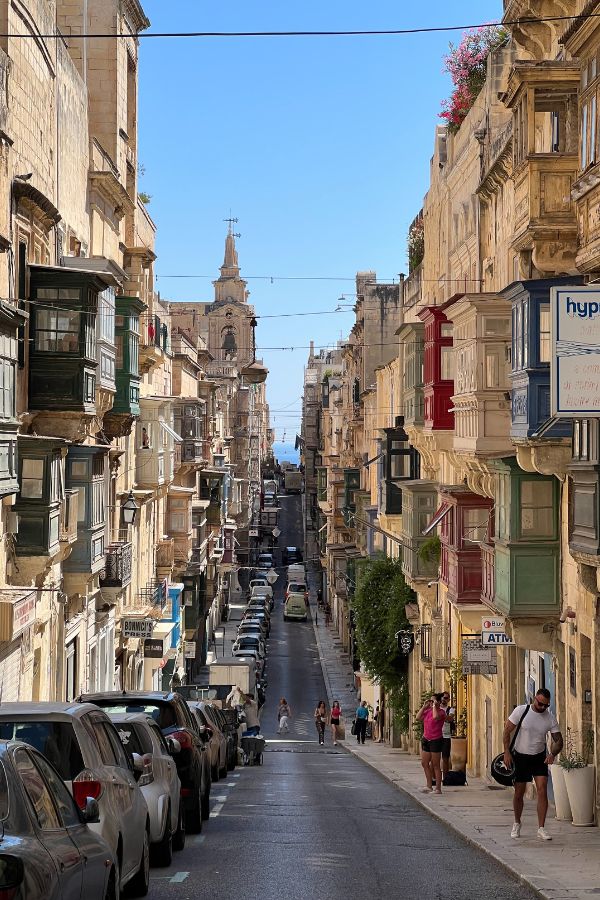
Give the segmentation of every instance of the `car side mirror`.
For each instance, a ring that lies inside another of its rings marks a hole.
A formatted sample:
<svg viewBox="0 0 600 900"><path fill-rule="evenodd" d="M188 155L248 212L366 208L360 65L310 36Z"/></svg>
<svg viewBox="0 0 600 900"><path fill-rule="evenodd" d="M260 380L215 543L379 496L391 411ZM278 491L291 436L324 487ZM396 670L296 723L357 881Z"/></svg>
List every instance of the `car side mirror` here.
<svg viewBox="0 0 600 900"><path fill-rule="evenodd" d="M97 800L91 797L87 797L85 807L82 813L83 820L87 824L97 824L100 820L100 809Z"/></svg>
<svg viewBox="0 0 600 900"><path fill-rule="evenodd" d="M134 771L137 774L143 772L144 766L143 757L139 754L133 751L132 755Z"/></svg>
<svg viewBox="0 0 600 900"><path fill-rule="evenodd" d="M167 745L170 755L175 755L181 752L181 746L180 742L176 739L168 736L167 741Z"/></svg>

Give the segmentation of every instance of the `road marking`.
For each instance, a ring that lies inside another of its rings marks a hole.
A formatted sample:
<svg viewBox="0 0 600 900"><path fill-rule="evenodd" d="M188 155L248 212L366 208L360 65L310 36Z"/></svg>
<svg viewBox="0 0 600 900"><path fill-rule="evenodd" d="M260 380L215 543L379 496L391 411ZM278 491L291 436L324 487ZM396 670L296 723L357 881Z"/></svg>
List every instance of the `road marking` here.
<svg viewBox="0 0 600 900"><path fill-rule="evenodd" d="M212 818L217 817L220 813L222 809L224 804L223 802L218 802L220 803L216 803L212 810L211 809L210 816Z"/></svg>
<svg viewBox="0 0 600 900"><path fill-rule="evenodd" d="M227 795L222 795L216 796L215 794L212 799L217 802L225 802L227 799Z"/></svg>
<svg viewBox="0 0 600 900"><path fill-rule="evenodd" d="M185 881L189 876L190 872L178 872L169 879L170 883L181 883Z"/></svg>

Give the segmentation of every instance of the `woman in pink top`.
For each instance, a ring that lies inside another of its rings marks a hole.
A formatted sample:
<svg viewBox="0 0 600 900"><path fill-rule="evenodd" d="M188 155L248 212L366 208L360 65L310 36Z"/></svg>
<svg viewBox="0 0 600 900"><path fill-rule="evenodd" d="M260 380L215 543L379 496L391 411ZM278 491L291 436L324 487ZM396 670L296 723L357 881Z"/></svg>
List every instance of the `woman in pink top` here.
<svg viewBox="0 0 600 900"><path fill-rule="evenodd" d="M441 705L442 694L437 693L427 700L417 714L417 719L423 722L423 737L421 743L421 761L425 774L427 785L423 792L441 794L442 779L441 766L441 756L443 745L443 727L446 716L446 712ZM435 779L436 786L433 790L433 778Z"/></svg>

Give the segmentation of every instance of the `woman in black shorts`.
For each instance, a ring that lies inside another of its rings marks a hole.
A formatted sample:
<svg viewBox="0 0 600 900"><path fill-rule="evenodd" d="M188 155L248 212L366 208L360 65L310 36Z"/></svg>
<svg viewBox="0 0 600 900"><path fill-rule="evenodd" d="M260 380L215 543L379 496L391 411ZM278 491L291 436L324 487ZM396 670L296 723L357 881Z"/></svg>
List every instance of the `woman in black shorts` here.
<svg viewBox="0 0 600 900"><path fill-rule="evenodd" d="M423 722L424 733L421 743L421 762L425 774L427 786L421 790L425 793L441 794L442 779L441 766L441 756L443 745L443 726L446 716L445 711L441 705L441 694L437 693L427 700L417 714L417 719ZM433 778L435 778L435 790L433 786Z"/></svg>

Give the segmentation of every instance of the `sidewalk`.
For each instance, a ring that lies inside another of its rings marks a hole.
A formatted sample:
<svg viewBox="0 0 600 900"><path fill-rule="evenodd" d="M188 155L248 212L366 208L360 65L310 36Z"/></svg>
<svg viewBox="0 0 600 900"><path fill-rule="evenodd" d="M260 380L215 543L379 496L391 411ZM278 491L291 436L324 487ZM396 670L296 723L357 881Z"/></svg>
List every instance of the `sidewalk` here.
<svg viewBox="0 0 600 900"><path fill-rule="evenodd" d="M536 839L537 822L534 802L526 801L523 819L522 837L518 841L509 838L513 819L511 790L491 786L483 779L470 779L467 788L445 788L442 796L420 793L425 779L418 758L401 750L369 741L360 747L349 733L341 745L377 771L395 786L411 796L432 815L445 823L471 843L491 856L537 892L540 896L549 900L583 900L600 896L600 828L577 828L554 819L551 806L547 826L553 837L552 842L543 842ZM352 674L347 663L341 658L339 643L318 613L318 624L313 623L329 700L339 699L348 721L348 713L356 707L356 694L352 688ZM311 602L313 616L317 603Z"/></svg>

